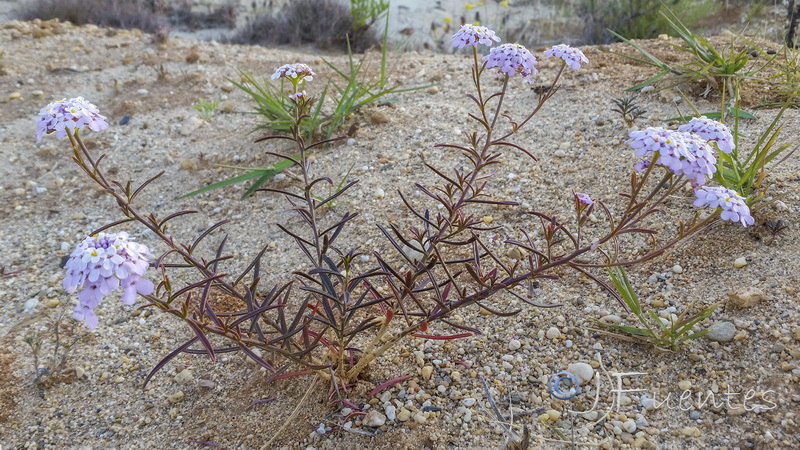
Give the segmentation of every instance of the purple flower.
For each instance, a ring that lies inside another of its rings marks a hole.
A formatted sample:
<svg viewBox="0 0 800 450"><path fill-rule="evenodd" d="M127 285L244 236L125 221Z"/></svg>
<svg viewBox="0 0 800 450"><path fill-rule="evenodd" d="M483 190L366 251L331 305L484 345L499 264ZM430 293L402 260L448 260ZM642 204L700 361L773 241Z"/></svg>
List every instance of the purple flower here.
<svg viewBox="0 0 800 450"><path fill-rule="evenodd" d="M691 133L671 131L660 127L650 127L645 130L630 132L628 143L635 151L636 156L650 158L657 152L659 156L656 164L664 166L676 175L685 175L695 187L703 185L707 176L711 176L716 170L716 160L711 146L699 136ZM640 161L635 168L639 173L650 164Z"/></svg>
<svg viewBox="0 0 800 450"><path fill-rule="evenodd" d="M694 133L698 135L705 140L711 142L715 142L720 150L728 155L735 147L734 139L727 126L721 123L703 116L697 118L693 118L687 123L679 127L678 131Z"/></svg>
<svg viewBox="0 0 800 450"><path fill-rule="evenodd" d="M78 288L82 289L78 296L79 304L74 311L74 319L85 322L91 330L99 324L93 309L101 303L103 297L123 286L122 302L127 305L134 304L137 293L147 295L153 292L154 286L152 282L141 278L149 267L148 258L152 256L146 246L130 240L126 232L111 234L102 233L85 238L72 253L66 264L66 275L63 281L63 286L68 293L74 293Z"/></svg>
<svg viewBox="0 0 800 450"><path fill-rule="evenodd" d="M636 171L640 173L647 169L650 165L650 161L648 160L639 160L641 161L637 162L634 168Z"/></svg>
<svg viewBox="0 0 800 450"><path fill-rule="evenodd" d="M573 69L576 70L580 69L580 63L589 63L589 61L581 50L569 46L565 44L554 45L551 49L545 51L544 54L550 57L555 57L563 59L565 63Z"/></svg>
<svg viewBox="0 0 800 450"><path fill-rule="evenodd" d="M576 192L574 195L577 201L584 205L589 206L593 204L593 201L588 194L584 193L580 193Z"/></svg>
<svg viewBox="0 0 800 450"><path fill-rule="evenodd" d="M299 101L301 98L305 98L307 95L306 91L302 89L302 91L294 93L289 95L289 98L295 101Z"/></svg>
<svg viewBox="0 0 800 450"><path fill-rule="evenodd" d="M56 133L57 138L66 137L68 128L72 134L86 126L93 131L107 130L108 126L104 116L100 115L96 106L88 102L82 97L67 99L61 99L49 104L40 111L37 126L37 142L40 142L44 134Z"/></svg>
<svg viewBox="0 0 800 450"><path fill-rule="evenodd" d="M745 227L754 224L754 220L746 203L744 198L738 195L736 191L721 187L710 187L704 186L695 192L696 197L695 206L707 206L713 209L721 208L722 212L720 217L724 220L728 220L734 222L739 222Z"/></svg>
<svg viewBox="0 0 800 450"><path fill-rule="evenodd" d="M498 67L500 72L510 77L518 73L527 80L528 84L533 84L533 76L539 72L535 67L538 62L528 49L521 45L517 44L505 44L491 49L489 54L482 58L486 63L486 68Z"/></svg>
<svg viewBox="0 0 800 450"><path fill-rule="evenodd" d="M460 49L466 46L472 46L477 48L480 43L488 46L492 46L493 42L500 42L501 40L493 31L483 26L476 26L469 24L465 24L452 37L452 45L455 47Z"/></svg>
<svg viewBox="0 0 800 450"><path fill-rule="evenodd" d="M271 77L273 79L282 78L289 78L294 84L301 80L312 81L315 75L311 68L307 65L299 63L295 63L293 64L287 64L279 67Z"/></svg>
<svg viewBox="0 0 800 450"><path fill-rule="evenodd" d="M681 170L692 183L694 187L701 186L705 184L706 177L711 177L716 171L716 159L714 155L712 146L705 140L701 137L695 134L684 132L677 132L683 135L683 140L686 146L683 160Z"/></svg>

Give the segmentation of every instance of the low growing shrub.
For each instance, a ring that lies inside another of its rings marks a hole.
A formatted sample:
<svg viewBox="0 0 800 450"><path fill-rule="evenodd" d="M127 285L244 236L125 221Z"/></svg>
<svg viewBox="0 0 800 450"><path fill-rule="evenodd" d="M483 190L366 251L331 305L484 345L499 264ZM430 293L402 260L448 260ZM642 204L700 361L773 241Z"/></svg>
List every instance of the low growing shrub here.
<svg viewBox="0 0 800 450"><path fill-rule="evenodd" d="M18 20L31 20L35 19L48 20L57 19L79 25L91 24L103 27L111 27L128 29L137 28L149 33L156 33L163 32L167 27L167 21L160 2L155 0L33 0L14 13Z"/></svg>
<svg viewBox="0 0 800 450"><path fill-rule="evenodd" d="M361 52L377 44L377 37L368 25L361 25L353 16L348 6L337 0L297 0L287 3L283 9L276 14L268 13L257 16L255 20L226 39L231 43L253 45L299 45L312 44L322 48L337 48L344 51L348 48L348 40L353 51Z"/></svg>

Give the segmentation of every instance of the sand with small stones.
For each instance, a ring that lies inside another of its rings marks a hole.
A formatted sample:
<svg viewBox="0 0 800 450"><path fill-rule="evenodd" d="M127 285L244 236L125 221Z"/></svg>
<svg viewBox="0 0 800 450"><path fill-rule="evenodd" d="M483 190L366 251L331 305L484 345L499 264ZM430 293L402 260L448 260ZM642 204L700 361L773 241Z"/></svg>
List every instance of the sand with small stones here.
<svg viewBox="0 0 800 450"><path fill-rule="evenodd" d="M77 171L66 143L48 135L39 145L34 140L37 111L55 98L85 96L108 116L111 128L85 137L92 152L109 154L104 165L111 176L140 182L163 170L168 171L137 199L141 209L162 217L184 208L200 212L175 221L170 231L179 241L189 242L209 224L227 218L228 250L237 257L225 267L235 273L268 242L263 286L287 281L303 257L276 225L299 226L300 220L280 196L264 193L240 201L241 185L182 200L174 197L234 174L216 165L263 166L274 162L264 153L285 148L253 143L257 116L241 114L253 108L250 99L229 84L238 67L266 76L283 63L301 61L316 67L321 81L332 75L321 58L343 66L344 56L171 39L162 45L141 33L57 24L7 23L0 30L5 73L0 78L0 213L3 238L0 243L0 442L4 448L435 448L498 448L508 437L488 410L480 376L484 376L502 413L512 413L515 430L530 429L531 448L563 448L562 439L612 448L791 448L799 446L800 314L798 310L799 160L796 156L769 173L767 194L783 202L756 211L756 225L747 229L726 222L629 273L641 299L654 312L725 301L732 290L755 289L765 298L750 307L721 306L702 327L726 320L735 326L736 338L719 344L702 337L674 354L597 332L596 318L625 312L595 284L563 270L559 280L544 280L536 293L540 302L564 305L550 310L530 307L511 297L498 296L493 304L502 310L524 309L513 317L486 316L474 307L460 312L456 319L481 329L484 334L456 341L407 340L377 361L347 396L352 403L385 413L387 404L406 409L412 418L369 428L358 415L346 428L342 409L328 402L328 386L307 376L264 385L264 374L238 354L224 354L214 365L201 355L183 355L170 362L144 391L141 384L152 367L191 333L179 320L108 299L97 309L102 324L90 333L70 319L76 298L62 290L60 261L87 232L122 217L113 202ZM433 145L456 141L474 126L467 118L470 57L407 53L391 58L397 64L391 80L404 86L435 85L359 111L344 125L355 141L316 152L314 170L338 180L348 171L360 182L338 201L334 214L361 212L343 237L349 245L399 260L374 224L415 225L402 206L398 190L417 203L425 200L413 183L430 186L436 179L423 165L430 162L449 171L464 164L463 157ZM489 190L497 199L518 201L521 207L477 209L479 216L492 216L495 250L505 255L503 241L540 226L526 211L541 210L568 217L572 190L589 193L617 212L623 205L616 193L625 186L636 158L624 143L628 130L611 108L610 100L654 72L596 48L586 47L591 65L563 77L561 90L515 139L539 160L508 151ZM641 393L632 391L618 408L611 408L613 385L603 380L598 411L612 410L604 420L568 412L592 407L588 395L565 402L549 397L545 384L550 376L579 361L599 367L598 355L608 373L645 372L629 379L626 389L644 389L661 400L671 392L673 403L648 411ZM36 370L27 337L41 336L40 365L51 356L53 322L63 313L62 340L74 344L62 374L34 381ZM640 97L647 113L638 126L664 125L663 118L676 116L673 91L653 91ZM693 212L689 193L669 200L651 225L668 237L680 218L690 219ZM536 94L516 78L503 109L517 118L532 106ZM757 120L743 123L744 141L750 148L778 111L761 108ZM687 389L693 393L731 394L727 405L692 405L675 401ZM222 102L213 121L202 123L191 105L201 98ZM800 136L800 115L793 109L784 114L783 138ZM664 41L648 41L647 48L673 63L683 58ZM774 94L775 83L752 85L744 96L755 103ZM367 395L377 384L406 374L412 377L375 399ZM703 112L713 110L717 98L696 96L705 86L688 91ZM126 224L132 235L158 252L163 250L153 236ZM540 65L542 83L552 80L558 66L545 58ZM764 223L780 219L789 227L774 235ZM297 183L290 175L269 185L288 189ZM500 88L500 79L487 75L488 86ZM370 120L379 111L389 123ZM737 258L745 258L745 267L733 268Z"/></svg>

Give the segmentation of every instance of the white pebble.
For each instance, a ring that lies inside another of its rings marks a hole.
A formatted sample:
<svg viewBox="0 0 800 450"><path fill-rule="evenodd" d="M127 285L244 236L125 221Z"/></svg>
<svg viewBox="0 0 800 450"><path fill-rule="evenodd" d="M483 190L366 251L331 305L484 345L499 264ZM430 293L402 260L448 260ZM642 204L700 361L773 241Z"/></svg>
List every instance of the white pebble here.
<svg viewBox="0 0 800 450"><path fill-rule="evenodd" d="M672 267L672 272L676 274L680 274L683 273L683 269L680 265L676 265Z"/></svg>
<svg viewBox="0 0 800 450"><path fill-rule="evenodd" d="M384 407L386 418L390 421L394 421L396 418L396 408L394 405L388 404Z"/></svg>
<svg viewBox="0 0 800 450"><path fill-rule="evenodd" d="M373 197L376 199L383 199L385 196L385 191L381 188L376 188L373 193Z"/></svg>
<svg viewBox="0 0 800 450"><path fill-rule="evenodd" d="M581 383L589 381L594 377L594 370L589 364L583 363L573 363L568 366L567 371L577 377Z"/></svg>
<svg viewBox="0 0 800 450"><path fill-rule="evenodd" d="M356 144L356 140L354 138L350 138L346 140L346 145L351 146L352 146Z"/></svg>
<svg viewBox="0 0 800 450"><path fill-rule="evenodd" d="M547 331L545 335L546 339L555 339L560 337L561 333L559 329L555 327L550 327Z"/></svg>
<svg viewBox="0 0 800 450"><path fill-rule="evenodd" d="M515 351L521 348L521 342L516 339L512 339L508 344L508 349L511 351Z"/></svg>
<svg viewBox="0 0 800 450"><path fill-rule="evenodd" d="M747 261L745 257L740 257L735 260L733 265L734 265L735 268L741 268L747 265Z"/></svg>

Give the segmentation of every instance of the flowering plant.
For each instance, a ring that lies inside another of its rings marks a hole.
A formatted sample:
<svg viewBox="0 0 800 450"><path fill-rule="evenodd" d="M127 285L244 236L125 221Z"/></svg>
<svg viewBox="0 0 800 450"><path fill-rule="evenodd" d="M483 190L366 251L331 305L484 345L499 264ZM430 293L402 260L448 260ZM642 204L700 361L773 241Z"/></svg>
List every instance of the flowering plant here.
<svg viewBox="0 0 800 450"><path fill-rule="evenodd" d="M270 379L314 373L331 383L341 403L353 406L345 397L367 367L396 344L408 338L449 340L465 338L481 331L454 319L454 312L475 304L494 314L513 315L521 310L505 311L493 301L499 293L511 295L534 307L555 307L537 299L538 283L556 279L556 270L571 269L610 290L597 273L606 268L629 266L657 257L674 244L702 230L721 217L747 224L747 213L734 197L712 200L706 188L700 203L716 209L712 214L680 224L675 235L660 241L647 225L650 216L660 211L667 197L678 195L687 184L706 176L709 144L696 134L651 129L631 137L630 144L647 163L641 174L633 171L624 206L617 213L589 194L574 192L575 220L573 226L539 210L527 212L539 221L538 235L523 229L522 238L505 241L516 250L510 261L493 250L493 228L476 218L477 205L510 208L518 204L493 198L488 184L505 151L518 151L535 161L534 154L511 140L558 93L558 82L566 66L588 61L580 50L559 46L550 52L563 60L550 88L540 90L534 106L522 119L501 114L511 80L518 73L529 82L536 75L533 55L520 44L508 44L492 49L487 57L478 57L478 47L487 43L488 30L464 27L457 43L468 42L473 55L472 80L476 112L469 115L474 128L461 143L438 144L443 151L465 156L468 164L451 172L426 164L439 181L434 186L415 185L424 195L424 201L414 201L401 192L401 200L417 225L404 227L393 222L377 226L396 253L366 255L339 242L344 228L350 226L357 213L346 212L338 218L319 212L358 182L343 183L331 193L322 194L321 185L335 185L330 178L318 174L309 151L340 138L309 142L301 133L316 100L297 87L314 72L304 65L283 66L275 73L295 83L294 118L289 135L268 135L256 142L290 141L293 148L286 153L267 151L298 170L299 187L263 190L284 195L304 225L293 229L278 223L280 230L293 239L306 264L293 272L293 277L262 291L264 247L238 276L230 276L220 268L231 256L226 255L227 235L219 239L213 253L202 257L199 245L227 222L212 224L191 243L181 243L166 232L166 223L194 211L178 211L163 218L141 212L136 196L161 173L136 187L107 179L98 161L83 143L79 130L93 122L77 121L63 132L72 144L74 160L85 173L114 198L125 218L93 232L73 253L64 285L70 292L83 287L76 317L91 326L97 325L93 311L103 296L123 286L123 302L130 303L135 292L144 297L150 306L183 320L192 336L161 360L146 378L145 383L179 353L205 353L213 362L219 352L240 352L266 370ZM145 227L167 248L150 263L149 248L131 241L127 234L99 234L109 228L131 220ZM482 81L486 69L496 69L503 79L499 91L488 96ZM209 300L214 292L234 300L239 310L218 312ZM647 237L652 246L634 256L627 244L638 237ZM168 274L178 270L189 271L194 280L179 288ZM151 285L144 277L148 266L160 272L159 281ZM608 230L592 224L593 211L600 211ZM651 179L661 165L664 173L658 182ZM211 336L226 343L221 347L212 344ZM371 255L377 264L368 266Z"/></svg>

